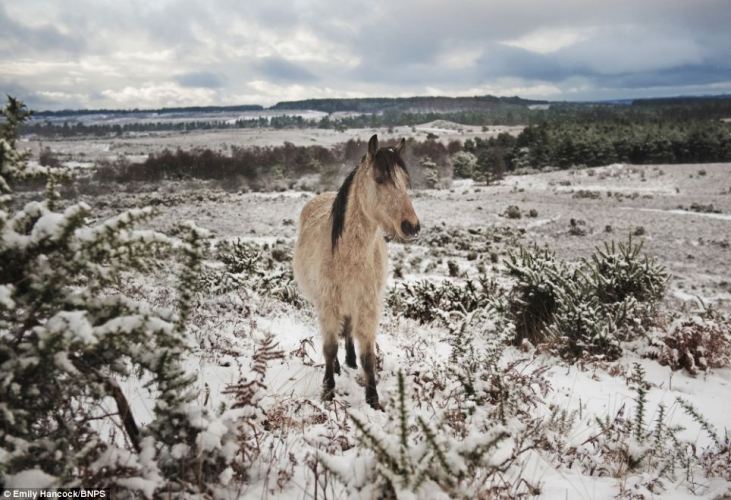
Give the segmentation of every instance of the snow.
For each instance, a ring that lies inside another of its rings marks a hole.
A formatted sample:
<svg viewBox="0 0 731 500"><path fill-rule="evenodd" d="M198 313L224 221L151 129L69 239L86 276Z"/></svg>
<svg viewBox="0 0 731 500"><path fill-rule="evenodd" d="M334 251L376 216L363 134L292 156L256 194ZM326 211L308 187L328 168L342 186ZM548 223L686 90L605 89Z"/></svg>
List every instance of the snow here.
<svg viewBox="0 0 731 500"><path fill-rule="evenodd" d="M45 238L55 239L59 236L64 226L66 220L62 214L56 213L47 213L38 220L34 226L30 237L35 241L39 241Z"/></svg>
<svg viewBox="0 0 731 500"><path fill-rule="evenodd" d="M15 304L11 297L13 293L13 285L0 285L0 304L7 309L10 310L14 308Z"/></svg>
<svg viewBox="0 0 731 500"><path fill-rule="evenodd" d="M731 165L712 165L703 179L688 179L698 166L662 166L663 174L652 168L615 165L602 168L509 177L496 186L479 186L470 181L455 181L452 191L428 190L413 198L424 229L441 225L448 229L499 227L513 230L517 241L488 242L502 259L506 245L538 243L550 245L563 258L578 260L603 241L622 238L638 225L646 227L645 248L671 269L676 287L668 292L668 305L684 311L694 306L696 295L714 299L714 306L729 310L719 282L731 273L727 249L713 241L728 237L731 197L718 195L718 187L731 173ZM191 318L194 352L181 362L197 376L198 397L191 404L187 418L199 431L195 443L197 450L219 450L231 458L237 450L225 438L231 425L256 412L250 408L224 421L210 418L210 411L232 401L222 390L242 377L252 379L251 358L263 334L272 334L285 358L269 362L259 403L266 411L268 430L259 437L261 455L251 468L247 485L237 484L232 468L222 470L217 479L243 498L305 498L316 488L310 463L316 455L355 484L367 485L374 468L374 456L357 448L354 429L346 414L357 415L375 429L387 429L387 416L365 405L361 372L341 364L342 373L336 379L335 403L320 402L323 359L316 320L310 307L298 309L244 289L217 297L201 297ZM686 427L679 435L701 449L713 441L677 402L680 397L699 409L720 436L731 427L725 402L731 390L731 368L716 369L694 377L628 351L615 364L573 365L537 351L507 348L500 364L526 359L526 371L544 369L550 389L533 416L546 416L549 404L576 414L576 422L564 437L568 446L579 447L598 431L595 419L636 411L636 392L627 384L626 375L636 362L644 368L648 384L646 421L652 422L661 404L665 406L668 424ZM125 237L147 243L168 241L159 231L188 218L211 230L218 240L239 238L258 243L292 242L297 228L282 221L297 220L300 208L313 195L292 190L280 193L224 194L218 199L198 202L181 189L182 203L159 207L160 216L152 218L144 231L128 232ZM387 410L390 396L396 393L398 370L406 371L409 390L417 395L419 379L449 365L448 331L441 324L421 325L411 320L386 315L377 338L382 363L378 391ZM620 495L620 486L637 483L639 473L617 478L585 473L580 467L563 465L542 449L526 453L519 472L540 490L539 498L613 498ZM83 311L63 311L43 325L50 332L63 333L71 339L88 343L105 334L129 332L148 321L149 328L170 331L172 323L147 318L143 313L120 317L92 327ZM425 278L436 282L449 279L440 268L426 270L429 263L454 258L470 277L476 274L475 265L463 255L452 255L444 248L438 256L425 242L408 247L390 243L392 255L403 255L404 280L389 279L389 285ZM106 228L153 216L149 210L136 210L120 215L115 205L134 206L135 194L117 193L104 199L111 204L105 215L115 216L94 231L79 231L77 237L85 242ZM141 426L151 421L154 403L144 381L133 374L120 383ZM702 478L703 485L694 496L683 482L665 485L662 498L712 498L729 492L730 481ZM138 457L111 446L97 463L98 468L127 462L149 468L155 453L154 443L148 442ZM170 284L161 277L154 282L132 283L146 303L170 305ZM43 214L30 238L56 238L71 214ZM153 476L122 478L117 482L151 497L159 483ZM673 208L710 197L723 214L702 214ZM299 134L294 143L312 143L313 136L325 143L343 138L330 131L285 132ZM496 215L513 203L524 212L535 207L540 217L509 220ZM162 147L164 140L142 138L130 140L130 154ZM439 420L442 400L427 400L417 408L430 422ZM584 239L566 234L570 218L585 219L591 231ZM509 456L515 440L507 438L486 461L498 465ZM9 478L8 483L22 479L51 482L55 479L33 469ZM445 494L429 482L420 495L400 490L400 497L435 498ZM434 122L418 130L458 136L453 124ZM574 199L570 195L579 189L603 193L599 199ZM12 307L12 288L0 285L0 304ZM619 200L603 195L607 192L653 195ZM53 361L68 371L74 368L67 356L60 352ZM467 444L486 437L484 429L470 428ZM191 451L180 443L170 451L178 460ZM332 480L333 497L353 496ZM484 263L487 274L499 278L499 264ZM279 474L292 466L292 478L277 485ZM517 435L522 429L519 424L509 421L504 428ZM275 139L246 136L239 140L257 143ZM192 141L207 141L212 135L194 133ZM408 261L417 256L424 261L410 270ZM629 444L632 455L643 451L642 445ZM28 205L25 211L42 213L40 206ZM487 348L489 339L479 339L476 348ZM459 465L461 457L452 450L452 464ZM506 475L516 479L518 472L512 468ZM4 230L3 237L23 239ZM443 398L453 386L438 393ZM613 233L603 232L611 224Z"/></svg>
<svg viewBox="0 0 731 500"><path fill-rule="evenodd" d="M137 477L138 478L118 478L115 482L119 485L134 491L141 491L147 499L153 499L155 491L160 485L158 481L141 478Z"/></svg>
<svg viewBox="0 0 731 500"><path fill-rule="evenodd" d="M46 328L49 332L56 333L67 334L70 339L77 339L85 343L90 343L94 341L93 329L86 316L86 311L61 311L48 320L46 324Z"/></svg>
<svg viewBox="0 0 731 500"><path fill-rule="evenodd" d="M677 215L682 215L691 216L702 217L720 220L731 221L731 214L708 213L677 209L666 210L649 208L639 208L639 210L644 211L657 212L670 214ZM628 210L631 208L626 207L622 207L626 210Z"/></svg>
<svg viewBox="0 0 731 500"><path fill-rule="evenodd" d="M4 476L6 488L47 488L53 486L57 479L39 469L28 469L21 472Z"/></svg>

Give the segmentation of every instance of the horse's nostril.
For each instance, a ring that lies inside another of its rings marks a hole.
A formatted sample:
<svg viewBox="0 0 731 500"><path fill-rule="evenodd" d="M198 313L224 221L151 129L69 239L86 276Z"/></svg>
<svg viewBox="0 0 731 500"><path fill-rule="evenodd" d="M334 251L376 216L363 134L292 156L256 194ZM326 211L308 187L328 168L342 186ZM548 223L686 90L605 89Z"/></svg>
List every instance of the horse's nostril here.
<svg viewBox="0 0 731 500"><path fill-rule="evenodd" d="M407 236L415 236L419 233L420 229L420 225L419 221L415 226L407 220L403 220L401 226L402 232Z"/></svg>

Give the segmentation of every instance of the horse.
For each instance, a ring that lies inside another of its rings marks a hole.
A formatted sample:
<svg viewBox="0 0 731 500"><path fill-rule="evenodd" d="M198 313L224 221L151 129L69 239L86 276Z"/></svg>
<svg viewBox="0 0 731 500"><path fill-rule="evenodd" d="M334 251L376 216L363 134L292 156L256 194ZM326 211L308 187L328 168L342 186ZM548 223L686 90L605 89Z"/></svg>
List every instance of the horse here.
<svg viewBox="0 0 731 500"><path fill-rule="evenodd" d="M318 319L325 361L322 400L333 400L335 384L334 374L340 374L340 364L337 356L339 335L345 339L346 365L351 368L357 368L353 337L357 341L365 380L365 400L373 409L380 409L375 372L376 366L375 341L382 310L387 273L388 257L386 239L397 239L403 242L413 241L418 235L421 226L407 191L410 185L409 174L401 155L406 147L403 138L396 147L379 148L377 134L369 139L367 153L345 179L337 192L328 192L316 196L303 207L299 220L298 234L293 257L293 267L295 280L304 296L314 306Z"/></svg>

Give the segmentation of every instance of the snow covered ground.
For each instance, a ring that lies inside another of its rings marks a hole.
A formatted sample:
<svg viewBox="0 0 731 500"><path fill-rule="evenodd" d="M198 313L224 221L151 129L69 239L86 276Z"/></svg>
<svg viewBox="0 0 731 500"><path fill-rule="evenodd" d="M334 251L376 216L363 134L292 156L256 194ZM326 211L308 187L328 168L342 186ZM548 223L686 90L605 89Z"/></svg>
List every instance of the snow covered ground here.
<svg viewBox="0 0 731 500"><path fill-rule="evenodd" d="M403 278L390 277L390 288L403 281L450 279L447 261L455 261L466 277L474 277L481 261L490 275L502 280L500 259L515 245L549 245L561 258L573 261L589 256L594 247L609 239L624 240L630 232L673 274L664 307L676 311L697 311L700 302L731 313L731 164L704 165L616 166L508 177L495 186L479 186L467 181L456 181L451 190L414 192L413 199L425 231L485 229L496 235L489 248L499 257L495 264L484 247L475 247L476 259L467 256L470 250L437 252L423 239L409 246L391 244L392 272L397 265ZM261 405L267 412L266 430L258 438L259 453L245 483L237 484L227 495L245 498L348 498L354 495L318 465L318 452L341 458L339 463L350 475L359 475L362 455L348 412L354 412L376 429L389 429L388 415L367 407L359 372L345 367L336 380L335 402L320 402L323 362L315 319L309 307L300 308L244 287L224 293L202 297L192 320L191 335L196 347L186 365L199 374L200 404L212 408L231 399L222 390L250 372L254 349L263 335L272 334L284 356L269 363ZM712 439L678 403L679 397L695 406L721 439L731 426L727 401L731 391L731 368L714 369L695 376L663 366L628 349L616 363L570 364L540 350L508 347L498 363L502 368L517 362L521 373L534 375L543 381L532 417L547 419L560 408L571 423L557 427L555 449L528 449L499 479L510 486L502 493L543 498L595 499L642 495L646 498L726 498L731 492L731 481L716 477L678 475L650 492L644 485L653 473L639 467L635 470L590 469L587 451L599 446L596 435L603 433L596 420L634 418L638 395L629 380L635 362L644 368L648 387L645 419L649 427L657 418L662 403L666 426L684 426L677 436L701 450L712 445ZM152 194L113 194L87 200L104 206L105 215L157 198L160 213L153 226L164 229L181 220L190 219L213 232L216 241L238 239L260 243L292 245L299 211L312 194L301 192L269 194L215 192L168 183ZM434 376L450 366L450 331L440 322L423 325L387 312L379 333L380 371L379 392L387 410L395 409L399 369L405 372L407 392L418 412L436 423L438 414L451 406L450 386L435 388ZM150 417L151 406L141 380L129 379L122 385L142 423ZM139 296L164 306L170 299L164 281L137 284ZM474 340L478 349L485 348L499 331L488 328ZM586 236L572 236L570 219L585 221ZM721 214L690 211L692 203L711 204ZM523 217L513 220L501 215L509 205L518 205ZM416 497L438 498L437 489L424 489ZM495 453L510 454L510 440ZM357 494L367 499L371 493L366 487Z"/></svg>
<svg viewBox="0 0 731 500"><path fill-rule="evenodd" d="M275 129L255 128L208 130L196 130L184 133L177 131L154 133L132 137L117 137L26 140L24 146L30 149L36 154L42 147L49 147L62 159L83 161L101 159L114 159L124 156L132 161L136 155L145 155L167 149L207 148L226 151L232 146L281 146L285 141L300 146L316 145L328 147L356 138L367 140L374 133L378 133L382 141L404 137L413 137L419 140L425 140L428 134L436 134L445 145L448 141L479 137L493 137L504 131L516 136L525 127L519 126L490 126L485 128L478 126L463 125L443 120L437 120L412 127L402 126L385 129L350 129L343 131L332 129L304 128L300 129Z"/></svg>

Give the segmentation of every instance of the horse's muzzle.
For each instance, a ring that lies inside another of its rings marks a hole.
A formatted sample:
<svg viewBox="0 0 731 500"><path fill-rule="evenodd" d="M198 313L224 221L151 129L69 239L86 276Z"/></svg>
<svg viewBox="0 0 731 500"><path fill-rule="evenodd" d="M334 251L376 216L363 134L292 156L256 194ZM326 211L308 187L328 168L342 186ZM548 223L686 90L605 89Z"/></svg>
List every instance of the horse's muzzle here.
<svg viewBox="0 0 731 500"><path fill-rule="evenodd" d="M414 226L411 222L407 220L403 220L401 224L401 230L404 236L410 239L415 239L417 236L421 228L418 220Z"/></svg>

